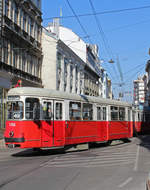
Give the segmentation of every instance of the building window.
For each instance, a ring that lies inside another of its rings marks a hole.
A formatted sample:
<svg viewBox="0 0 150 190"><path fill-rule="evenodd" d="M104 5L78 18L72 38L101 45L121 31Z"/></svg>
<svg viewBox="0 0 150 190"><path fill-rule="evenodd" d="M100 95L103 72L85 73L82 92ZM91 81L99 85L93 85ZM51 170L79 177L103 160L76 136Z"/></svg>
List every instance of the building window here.
<svg viewBox="0 0 150 190"><path fill-rule="evenodd" d="M23 55L22 60L22 71L25 71L25 67L26 59L25 55Z"/></svg>
<svg viewBox="0 0 150 190"><path fill-rule="evenodd" d="M4 56L4 61L7 65L8 63L8 41L6 39L4 42L4 52L3 50Z"/></svg>
<svg viewBox="0 0 150 190"><path fill-rule="evenodd" d="M8 18L9 12L9 0L5 0L5 14Z"/></svg>
<svg viewBox="0 0 150 190"><path fill-rule="evenodd" d="M31 57L29 68L29 74L32 74L33 64L33 58Z"/></svg>
<svg viewBox="0 0 150 190"><path fill-rule="evenodd" d="M41 0L37 0L37 6L40 10L41 8Z"/></svg>
<svg viewBox="0 0 150 190"><path fill-rule="evenodd" d="M34 33L34 37L37 42L37 33L38 29L36 28L38 28L36 23L35 22Z"/></svg>
<svg viewBox="0 0 150 190"><path fill-rule="evenodd" d="M23 30L26 31L26 22L27 22L26 18L26 14L24 12L23 17Z"/></svg>
<svg viewBox="0 0 150 190"><path fill-rule="evenodd" d="M13 65L16 69L17 67L18 57L18 53L17 49L14 49L13 53L14 51L13 56Z"/></svg>
<svg viewBox="0 0 150 190"><path fill-rule="evenodd" d="M33 32L34 24L32 19L30 19L30 36L33 36Z"/></svg>
<svg viewBox="0 0 150 190"><path fill-rule="evenodd" d="M61 63L62 55L59 53L57 53L57 69L61 69Z"/></svg>
<svg viewBox="0 0 150 190"><path fill-rule="evenodd" d="M60 86L61 74L61 62L62 56L58 51L57 56L57 90L60 90Z"/></svg>
<svg viewBox="0 0 150 190"><path fill-rule="evenodd" d="M13 19L13 3L11 3L10 12L10 19L14 20Z"/></svg>
<svg viewBox="0 0 150 190"><path fill-rule="evenodd" d="M23 21L22 23L23 18L22 20L23 13L21 8L20 11L20 13L19 24L22 29Z"/></svg>
<svg viewBox="0 0 150 190"><path fill-rule="evenodd" d="M18 8L15 2L14 5L14 21L17 25L18 23Z"/></svg>
<svg viewBox="0 0 150 190"><path fill-rule="evenodd" d="M38 26L37 33L37 40L40 44L41 42L41 28L42 27Z"/></svg>

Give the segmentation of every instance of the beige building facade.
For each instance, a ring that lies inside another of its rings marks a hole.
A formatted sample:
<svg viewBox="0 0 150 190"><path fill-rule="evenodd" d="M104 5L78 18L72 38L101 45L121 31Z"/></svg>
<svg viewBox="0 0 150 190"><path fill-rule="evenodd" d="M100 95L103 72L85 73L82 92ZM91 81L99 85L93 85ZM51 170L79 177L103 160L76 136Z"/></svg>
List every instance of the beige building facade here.
<svg viewBox="0 0 150 190"><path fill-rule="evenodd" d="M6 105L5 104L6 100L5 99L8 89L12 87L16 84L18 80L21 80L23 86L30 86L41 87L42 85L41 77L42 57L41 39L42 29L41 24L42 20L41 5L41 0L1 0L1 19L0 36L1 34L0 41L1 50L0 53L0 122L1 126L4 126L5 116L5 109Z"/></svg>

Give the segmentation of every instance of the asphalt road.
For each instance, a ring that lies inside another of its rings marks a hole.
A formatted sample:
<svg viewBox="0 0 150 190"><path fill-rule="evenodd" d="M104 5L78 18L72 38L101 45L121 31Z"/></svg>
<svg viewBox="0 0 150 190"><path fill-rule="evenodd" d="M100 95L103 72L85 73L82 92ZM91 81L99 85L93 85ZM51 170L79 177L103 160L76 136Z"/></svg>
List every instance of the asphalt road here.
<svg viewBox="0 0 150 190"><path fill-rule="evenodd" d="M142 190L146 189L145 185L150 171L150 136L144 136L140 139L134 137L130 143L116 143L110 146L101 146L85 151L66 153L59 153L56 151L45 151L42 153L33 152L32 150L8 149L0 149L0 189L7 190L14 190L18 189L25 190L29 189L36 190L102 190Z"/></svg>

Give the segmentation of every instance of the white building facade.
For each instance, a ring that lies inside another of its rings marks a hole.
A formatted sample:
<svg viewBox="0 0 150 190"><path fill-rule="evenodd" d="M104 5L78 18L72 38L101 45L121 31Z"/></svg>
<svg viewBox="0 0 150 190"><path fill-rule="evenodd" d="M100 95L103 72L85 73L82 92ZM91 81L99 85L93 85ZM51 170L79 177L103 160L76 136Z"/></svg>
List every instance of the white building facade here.
<svg viewBox="0 0 150 190"><path fill-rule="evenodd" d="M146 69L147 75L146 73L147 79L147 83L146 96L146 100L148 101L146 101L148 106L150 106L150 60L148 60L146 65Z"/></svg>
<svg viewBox="0 0 150 190"><path fill-rule="evenodd" d="M100 91L101 87L101 85L103 86L103 89L102 89L104 92L104 84L105 84L105 88L107 88L107 82L101 84L102 81L104 81L99 78L103 77L101 72L101 68L98 53L98 46L96 45L87 44L76 34L71 30L67 28L62 26L59 24L59 20L56 19L52 24L51 22L47 28L48 31L53 34L56 38L57 39L59 39L69 48L85 63L84 66L84 94L92 96L99 96L106 97L103 92ZM107 92L108 90L109 89L105 89Z"/></svg>
<svg viewBox="0 0 150 190"><path fill-rule="evenodd" d="M133 81L134 88L134 92L133 103L135 106L141 108L142 110L144 105L145 99L145 89L143 77L138 77L138 79Z"/></svg>
<svg viewBox="0 0 150 190"><path fill-rule="evenodd" d="M84 69L85 63L65 44L60 40L56 38L53 34L49 32L44 30L42 35L43 55L42 76L42 83L44 88L53 89L67 92L80 94L84 94Z"/></svg>

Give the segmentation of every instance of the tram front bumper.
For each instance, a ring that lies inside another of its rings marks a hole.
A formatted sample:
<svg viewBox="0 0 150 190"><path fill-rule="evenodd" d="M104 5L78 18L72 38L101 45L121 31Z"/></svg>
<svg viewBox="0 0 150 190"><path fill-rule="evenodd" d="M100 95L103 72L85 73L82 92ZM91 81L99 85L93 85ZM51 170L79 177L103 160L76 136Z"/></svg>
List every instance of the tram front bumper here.
<svg viewBox="0 0 150 190"><path fill-rule="evenodd" d="M18 138L9 138L5 137L5 143L20 143L25 142L25 141L24 137Z"/></svg>
<svg viewBox="0 0 150 190"><path fill-rule="evenodd" d="M20 138L9 138L5 137L4 140L5 138L5 143L7 147L8 145L8 148L14 148L22 146L21 145L21 143L25 142L25 141L24 137Z"/></svg>

